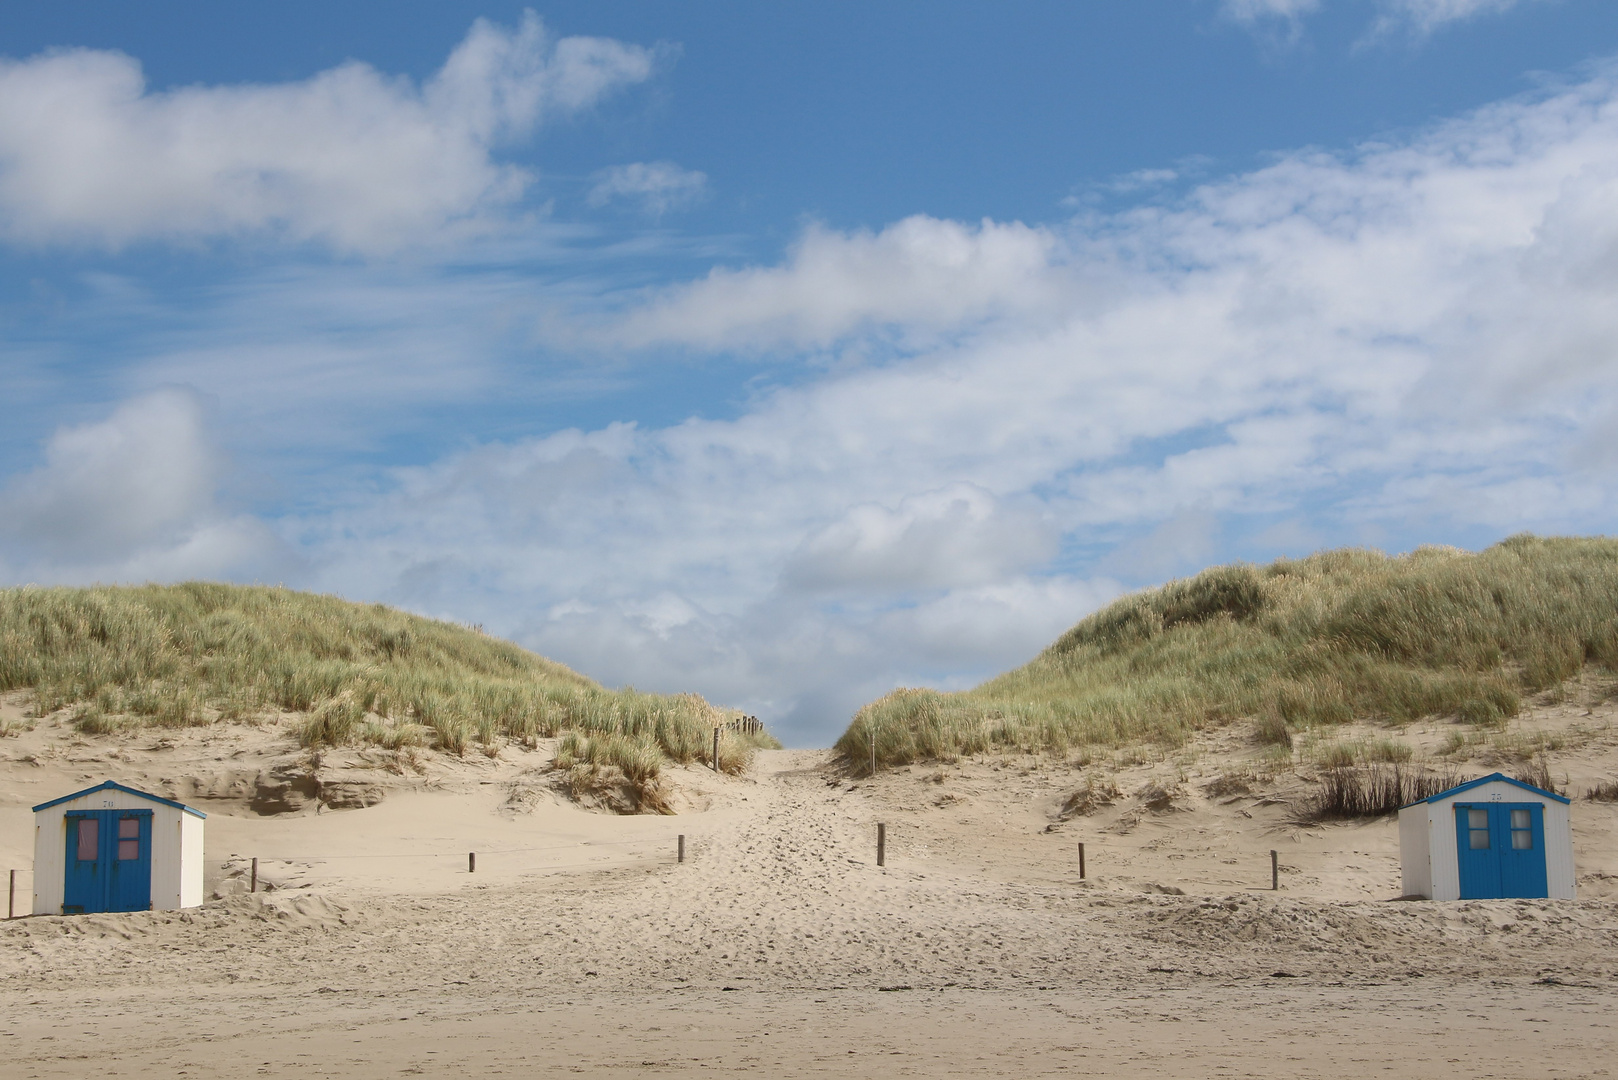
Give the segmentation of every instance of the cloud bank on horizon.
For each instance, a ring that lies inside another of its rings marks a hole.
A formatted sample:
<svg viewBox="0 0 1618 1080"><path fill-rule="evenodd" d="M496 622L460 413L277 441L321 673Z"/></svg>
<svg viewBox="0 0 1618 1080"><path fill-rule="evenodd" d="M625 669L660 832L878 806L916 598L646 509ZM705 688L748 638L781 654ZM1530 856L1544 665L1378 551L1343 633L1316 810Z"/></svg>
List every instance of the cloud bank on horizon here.
<svg viewBox="0 0 1618 1080"><path fill-rule="evenodd" d="M487 625L610 683L699 691L758 711L800 742L826 740L855 706L902 682L960 686L1021 661L1122 588L1191 571L1216 558L1303 554L1325 544L1487 540L1515 531L1611 531L1618 441L1618 66L1360 146L1280 154L1268 164L1125 206L1032 223L914 215L869 229L803 224L780 258L648 282L517 275L508 252L536 227L511 210L494 145L650 74L652 51L596 38L575 48L531 20L512 32L481 23L422 90L357 67L347 74L388 120L382 133L429 157L449 145L463 172L451 198L424 198L420 171L389 173L250 137L243 110L268 110L270 133L306 119L310 95L328 95L339 132L356 106L324 75L292 86L143 94L123 59L62 54L11 64L0 77L67 92L72 131L31 143L0 119L0 199L19 245L218 237L314 240L369 261L310 263L247 279L120 373L122 403L59 425L33 465L0 482L0 581L279 580ZM523 436L475 435L442 452L358 470L354 455L411 435L425 410L463 394L475 409L506 395L561 395L576 372L696 370L733 364L743 388L730 410L652 423L635 414ZM35 188L59 141L102 155L107 123L141 190L116 206ZM638 170L602 169L585 201L631 200L653 215L710 192L710 178L664 160ZM493 204L501 240L463 238L449 264L392 259L391 224L432 236ZM229 152L254 165L249 178L178 152L193 122L235 125ZM252 509L243 477L298 459L305 487L272 510ZM536 355L581 357L551 382ZM285 179L315 166L353 175L304 184ZM345 311L342 334L325 333L331 305ZM334 225L368 194L380 205ZM1482 4L1407 7L1473 14Z"/></svg>

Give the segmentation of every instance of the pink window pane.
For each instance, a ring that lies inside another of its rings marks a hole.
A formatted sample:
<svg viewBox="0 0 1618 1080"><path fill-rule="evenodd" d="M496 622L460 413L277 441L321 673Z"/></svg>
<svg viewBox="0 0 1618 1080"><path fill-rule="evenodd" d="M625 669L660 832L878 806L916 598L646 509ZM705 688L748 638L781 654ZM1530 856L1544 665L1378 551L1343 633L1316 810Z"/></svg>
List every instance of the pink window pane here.
<svg viewBox="0 0 1618 1080"><path fill-rule="evenodd" d="M92 817L79 819L77 838L77 859L81 861L93 861L97 859L98 839L98 821Z"/></svg>
<svg viewBox="0 0 1618 1080"><path fill-rule="evenodd" d="M140 856L139 836L140 832L140 822L138 818L120 818L119 827L118 860L122 861L137 860Z"/></svg>

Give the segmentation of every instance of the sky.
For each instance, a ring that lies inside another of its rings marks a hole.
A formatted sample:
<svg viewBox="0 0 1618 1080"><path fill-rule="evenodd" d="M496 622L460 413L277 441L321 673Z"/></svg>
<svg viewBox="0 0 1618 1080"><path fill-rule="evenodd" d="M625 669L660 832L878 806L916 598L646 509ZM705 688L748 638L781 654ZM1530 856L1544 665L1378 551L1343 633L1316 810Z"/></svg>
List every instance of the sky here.
<svg viewBox="0 0 1618 1080"><path fill-rule="evenodd" d="M616 687L695 692L761 716L790 745L828 745L859 705L899 685L963 688L1029 659L1075 621L1120 594L1232 560L1266 561L1332 547L1484 546L1515 533L1614 533L1618 467L1618 7L1609 0L1136 0L1130 4L737 2L218 4L71 0L7 12L0 39L0 584L217 580L282 583L486 627Z"/></svg>

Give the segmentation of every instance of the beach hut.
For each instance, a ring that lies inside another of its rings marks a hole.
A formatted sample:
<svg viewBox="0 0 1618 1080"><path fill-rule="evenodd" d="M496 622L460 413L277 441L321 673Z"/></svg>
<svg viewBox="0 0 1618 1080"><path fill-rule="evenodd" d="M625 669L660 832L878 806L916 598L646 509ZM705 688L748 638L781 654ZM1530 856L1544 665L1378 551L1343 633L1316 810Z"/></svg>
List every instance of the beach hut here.
<svg viewBox="0 0 1618 1080"><path fill-rule="evenodd" d="M1570 820L1570 799L1497 773L1446 790L1399 810L1400 845L1404 895L1438 900L1542 897L1572 899L1576 896Z"/></svg>
<svg viewBox="0 0 1618 1080"><path fill-rule="evenodd" d="M203 902L203 813L183 804L109 781L33 807L36 824L33 914L40 915L184 908Z"/></svg>

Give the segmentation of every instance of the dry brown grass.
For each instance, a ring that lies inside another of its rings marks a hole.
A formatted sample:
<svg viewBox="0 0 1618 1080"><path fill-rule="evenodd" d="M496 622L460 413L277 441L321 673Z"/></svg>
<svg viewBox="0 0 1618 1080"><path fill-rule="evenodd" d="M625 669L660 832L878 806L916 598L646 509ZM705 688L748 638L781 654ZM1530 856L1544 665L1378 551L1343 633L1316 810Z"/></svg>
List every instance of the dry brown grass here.
<svg viewBox="0 0 1618 1080"><path fill-rule="evenodd" d="M1375 765L1366 767L1329 768L1322 776L1316 794L1295 810L1296 819L1303 823L1326 820L1377 817L1396 812L1402 807L1464 783L1469 777L1450 769L1436 770L1403 767L1399 765Z"/></svg>
<svg viewBox="0 0 1618 1080"><path fill-rule="evenodd" d="M1513 774L1515 779L1546 791L1562 795L1565 784L1558 786L1551 772L1548 761L1543 755L1522 765Z"/></svg>
<svg viewBox="0 0 1618 1080"><path fill-rule="evenodd" d="M1121 793L1115 782L1109 777L1092 775L1064 801L1059 817L1065 821L1077 816L1086 816L1104 807L1113 805Z"/></svg>

